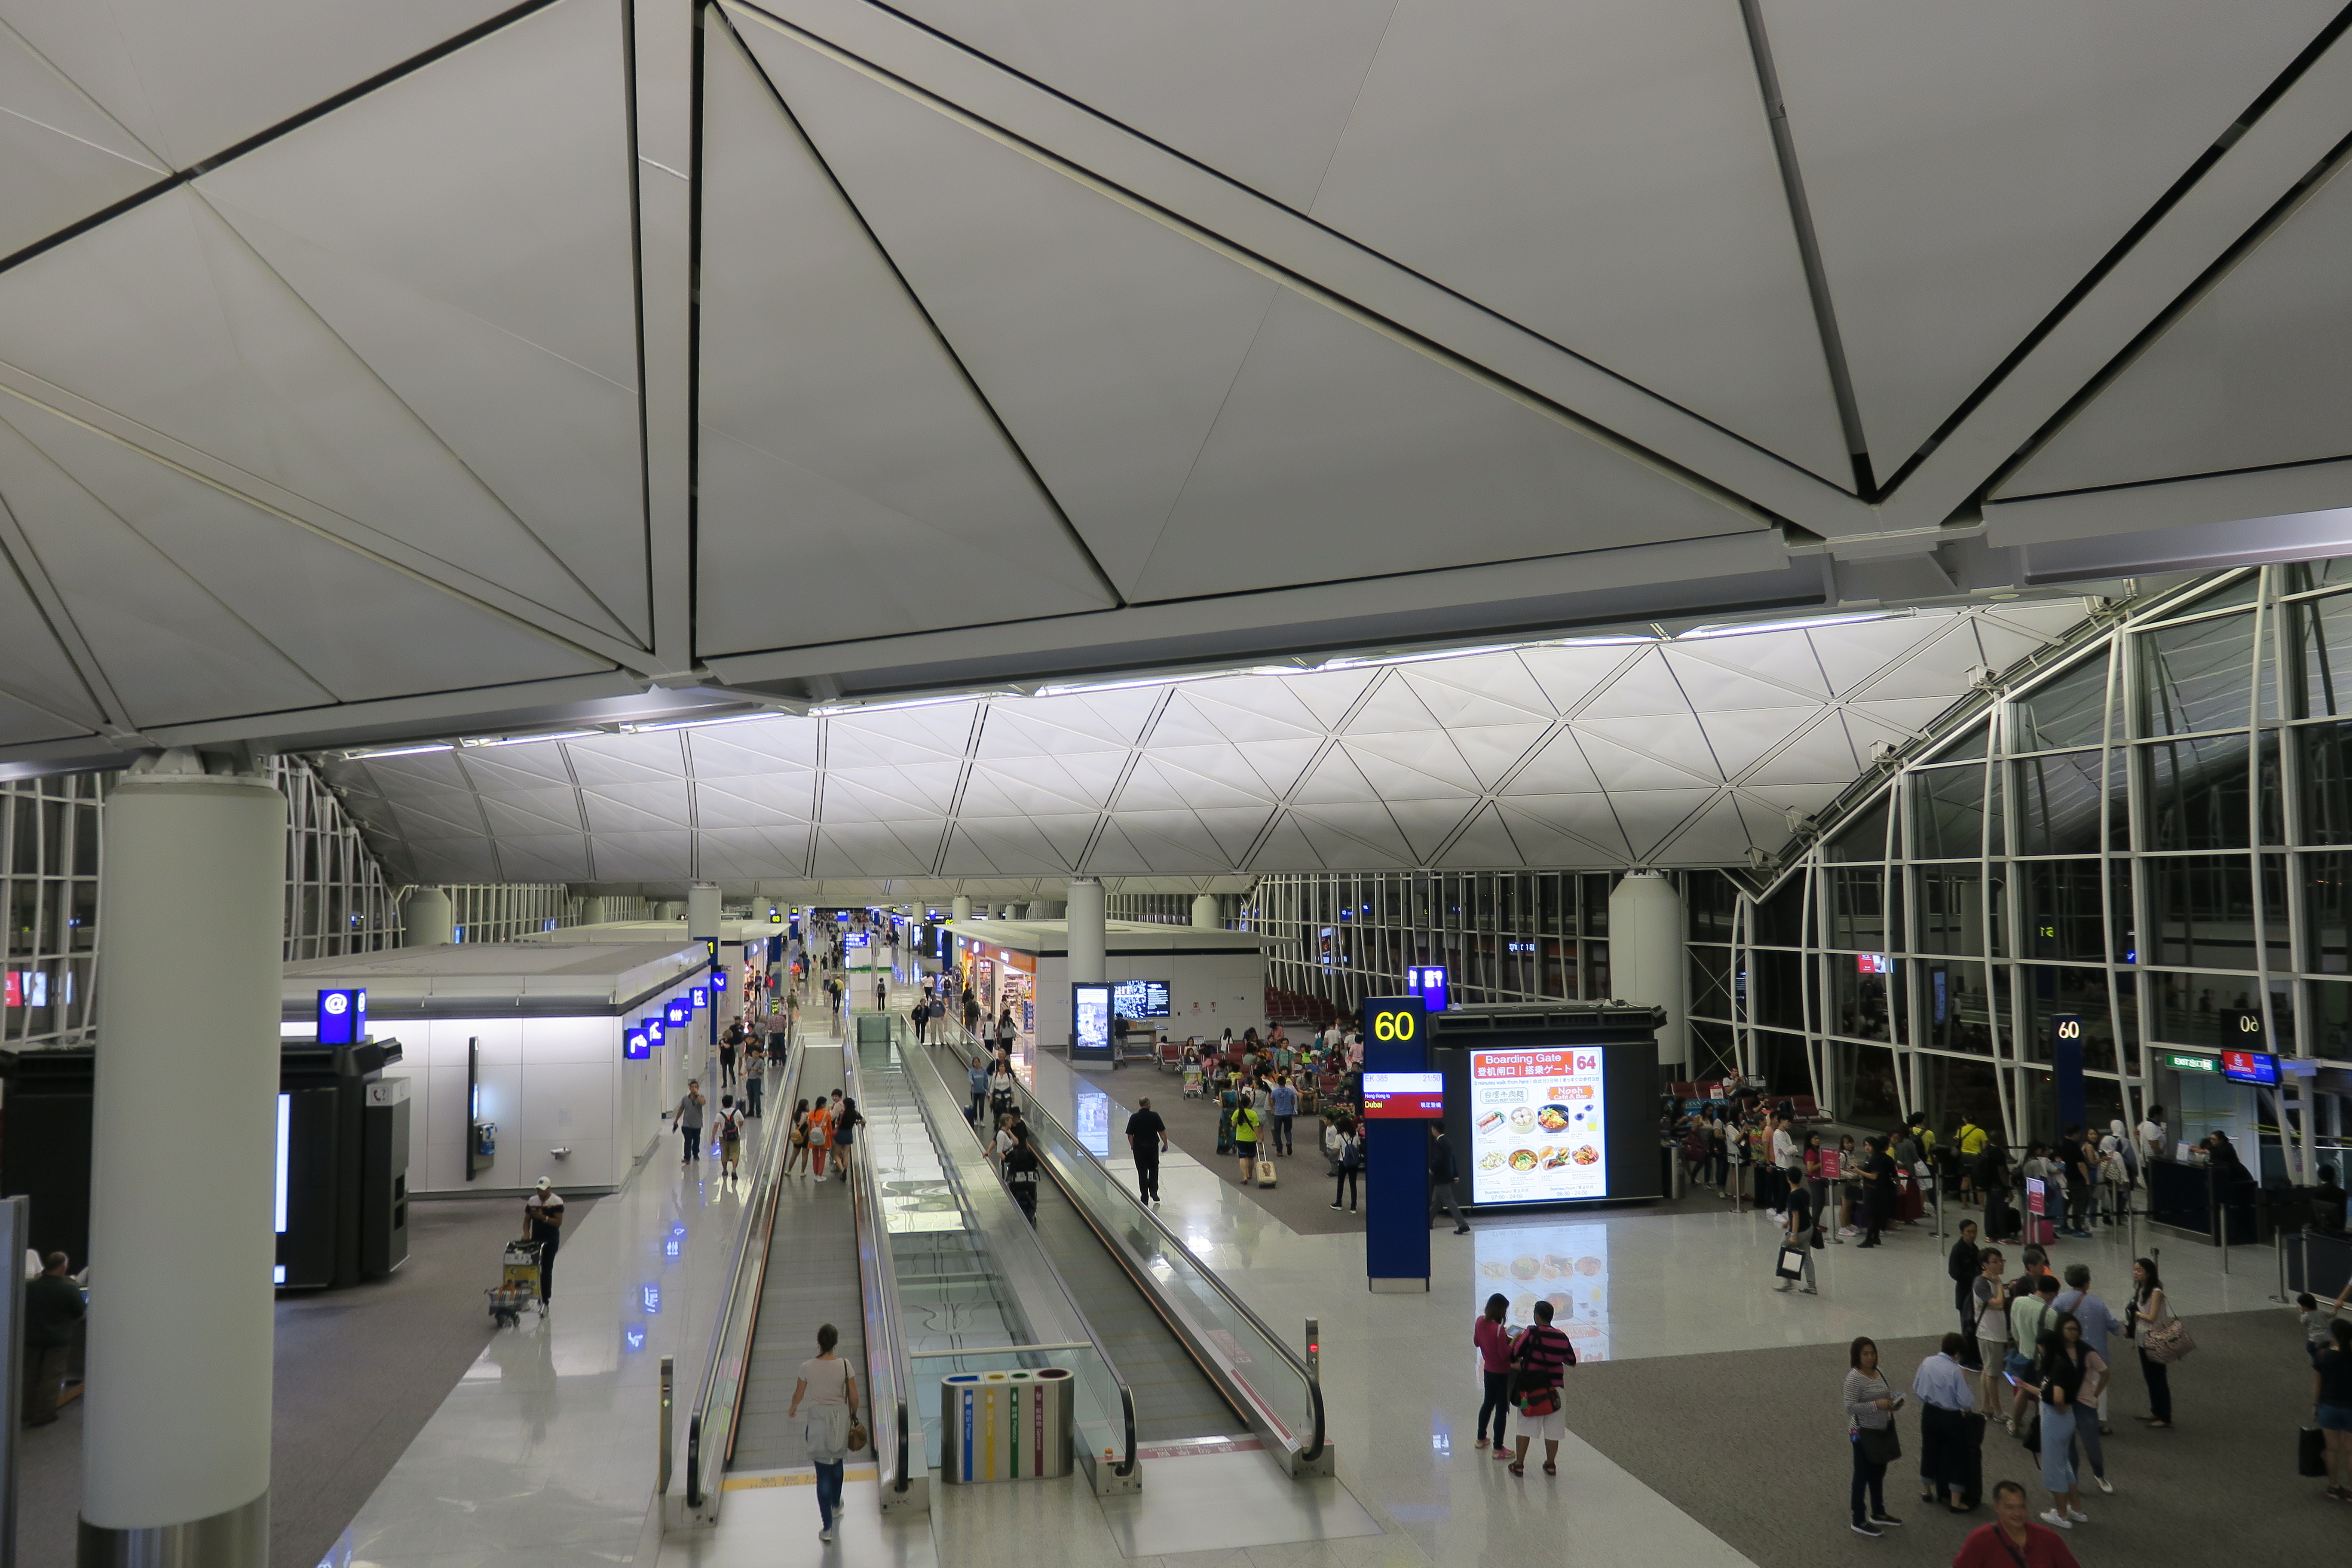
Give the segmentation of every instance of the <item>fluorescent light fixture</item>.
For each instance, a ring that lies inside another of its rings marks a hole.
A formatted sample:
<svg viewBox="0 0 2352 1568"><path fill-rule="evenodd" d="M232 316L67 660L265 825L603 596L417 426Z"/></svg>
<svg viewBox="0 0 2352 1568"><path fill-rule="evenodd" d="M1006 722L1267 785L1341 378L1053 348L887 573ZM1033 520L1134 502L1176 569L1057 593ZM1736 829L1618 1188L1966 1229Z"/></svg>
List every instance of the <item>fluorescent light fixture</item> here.
<svg viewBox="0 0 2352 1568"><path fill-rule="evenodd" d="M1754 634L1808 630L1817 627L1895 618L1908 612L1877 611L1761 622L1717 624L1693 627L1680 634L1676 640L1698 639Z"/></svg>
<svg viewBox="0 0 2352 1568"><path fill-rule="evenodd" d="M648 723L637 723L623 726L627 732L636 733L656 732L722 725L777 718L790 718L794 716L782 710L763 710L756 712L729 715L721 717L691 719Z"/></svg>
<svg viewBox="0 0 2352 1568"><path fill-rule="evenodd" d="M345 760L368 760L453 751L457 749L453 742L436 742L428 743L394 748L344 752Z"/></svg>
<svg viewBox="0 0 2352 1568"><path fill-rule="evenodd" d="M594 736L603 732L595 730L577 730L565 731L488 739L469 739L460 743L468 750L570 740Z"/></svg>
<svg viewBox="0 0 2352 1568"><path fill-rule="evenodd" d="M810 708L809 711L811 717L855 716L864 714L949 705L986 700L981 694L961 693L874 702L848 702L826 704Z"/></svg>

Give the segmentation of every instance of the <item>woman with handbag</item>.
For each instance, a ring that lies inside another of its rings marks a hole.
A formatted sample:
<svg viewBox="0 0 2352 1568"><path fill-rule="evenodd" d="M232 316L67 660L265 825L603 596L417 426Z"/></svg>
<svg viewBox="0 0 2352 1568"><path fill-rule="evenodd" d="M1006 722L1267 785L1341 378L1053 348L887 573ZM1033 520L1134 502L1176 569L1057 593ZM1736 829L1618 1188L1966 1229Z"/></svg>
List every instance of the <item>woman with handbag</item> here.
<svg viewBox="0 0 2352 1568"><path fill-rule="evenodd" d="M1551 1325L1555 1310L1549 1300L1538 1300L1534 1305L1535 1322L1521 1332L1512 1349L1514 1403L1518 1412L1515 1455L1508 1472L1523 1479L1530 1438L1540 1432L1546 1444L1545 1475L1557 1476L1557 1450L1565 1435L1564 1405L1560 1384L1563 1369L1577 1364L1575 1351L1566 1333Z"/></svg>
<svg viewBox="0 0 2352 1568"><path fill-rule="evenodd" d="M1785 1199L1782 1239L1776 1252L1776 1274L1785 1274L1775 1289L1786 1293L1801 1279L1803 1293L1817 1294L1812 1252L1819 1239L1810 1184L1793 1184ZM1794 1266L1786 1262L1786 1254L1792 1249L1801 1255Z"/></svg>
<svg viewBox="0 0 2352 1568"><path fill-rule="evenodd" d="M2150 1414L2137 1418L2154 1431L2171 1428L2172 1405L2168 1381L2168 1364L2194 1347L2184 1327L2170 1311L2155 1261L2145 1258L2137 1260L2133 1268L2134 1291L2129 1321L2148 1392Z"/></svg>
<svg viewBox="0 0 2352 1568"><path fill-rule="evenodd" d="M797 1415L804 1398L810 1405L804 1433L815 1475L815 1492L821 1517L820 1541L830 1544L835 1538L835 1518L839 1510L846 1454L864 1448L866 1436L856 1417L857 1400L855 1375L848 1362L834 1353L839 1332L828 1322L817 1330L818 1356L802 1363L786 1419Z"/></svg>
<svg viewBox="0 0 2352 1568"><path fill-rule="evenodd" d="M1878 1346L1867 1336L1855 1338L1850 1345L1850 1369L1844 1379L1843 1399L1850 1422L1849 1436L1853 1453L1851 1494L1852 1530L1857 1534L1874 1538L1884 1534L1880 1526L1903 1522L1885 1511L1883 1489L1886 1468L1902 1454L1894 1415L1905 1403L1880 1373Z"/></svg>
<svg viewBox="0 0 2352 1568"><path fill-rule="evenodd" d="M793 1173L796 1163L805 1172L809 1159L809 1130L810 1102L805 1099L797 1100L790 1126L788 1152L783 1170L785 1175Z"/></svg>
<svg viewBox="0 0 2352 1568"><path fill-rule="evenodd" d="M1339 1210L1344 1196L1349 1212L1356 1211L1360 1185L1360 1178L1363 1162L1360 1141L1353 1120L1343 1113L1327 1134L1327 1147L1332 1155L1336 1176L1335 1197L1330 1208Z"/></svg>

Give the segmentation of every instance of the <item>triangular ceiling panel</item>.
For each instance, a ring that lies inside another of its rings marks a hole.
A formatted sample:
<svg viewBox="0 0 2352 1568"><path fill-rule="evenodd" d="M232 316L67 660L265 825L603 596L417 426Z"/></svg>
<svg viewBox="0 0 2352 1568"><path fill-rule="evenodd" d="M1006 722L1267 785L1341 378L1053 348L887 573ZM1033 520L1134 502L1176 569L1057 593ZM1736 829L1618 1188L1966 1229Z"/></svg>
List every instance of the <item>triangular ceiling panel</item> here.
<svg viewBox="0 0 2352 1568"><path fill-rule="evenodd" d="M1470 814L1465 800L1457 798L1449 800L1392 799L1386 802L1389 815L1408 843L1415 864L1428 864Z"/></svg>
<svg viewBox="0 0 2352 1568"><path fill-rule="evenodd" d="M481 807L490 833L503 841L511 835L541 835L564 830L578 834L585 829L578 797L570 790L532 790L482 796Z"/></svg>
<svg viewBox="0 0 2352 1568"><path fill-rule="evenodd" d="M1276 199L1304 210L1312 201L1395 8L1392 0L1325 0L1271 6L1246 0L1214 0L1172 7L1137 0L909 0L898 9Z"/></svg>
<svg viewBox="0 0 2352 1568"><path fill-rule="evenodd" d="M541 742L467 748L459 763L473 786L485 790L541 787L550 784L571 785L573 781L562 745Z"/></svg>
<svg viewBox="0 0 2352 1568"><path fill-rule="evenodd" d="M1555 713L1574 711L1605 687L1615 673L1631 666L1637 668L1653 657L1646 646L1628 643L1574 647L1531 647L1518 650L1515 658L1539 687Z"/></svg>
<svg viewBox="0 0 2352 1568"><path fill-rule="evenodd" d="M1607 796L1595 795L1517 796L1496 802L1496 810L1526 863L1532 866L1622 866L1632 858Z"/></svg>
<svg viewBox="0 0 2352 1568"><path fill-rule="evenodd" d="M1613 811L1633 849L1635 862L1643 862L1664 848L1667 840L1706 804L1720 797L1718 792L1698 789L1643 789L1612 793L1611 799Z"/></svg>
<svg viewBox="0 0 2352 1568"><path fill-rule="evenodd" d="M1807 635L1760 633L1708 637L1678 646L1672 651L1671 661L1679 668L1711 666L1759 679L1817 701L1832 694L1820 658ZM1691 685L1694 691L1707 683L1696 676Z"/></svg>
<svg viewBox="0 0 2352 1568"><path fill-rule="evenodd" d="M1139 600L1176 598L1265 586L1559 555L1604 547L1725 535L1751 530L1750 520L1299 294L1278 292L1134 592Z"/></svg>
<svg viewBox="0 0 2352 1568"><path fill-rule="evenodd" d="M2080 489L2177 476L2231 471L2352 455L2352 300L2345 289L2345 258L2352 253L2352 183L2338 173L2150 345L2000 489L2004 497Z"/></svg>
<svg viewBox="0 0 2352 1568"><path fill-rule="evenodd" d="M0 255L7 255L163 177L164 163L4 26L0 27Z"/></svg>
<svg viewBox="0 0 2352 1568"><path fill-rule="evenodd" d="M1433 729L1419 734L1390 733L1350 738L1343 749L1389 798L1446 798L1478 794L1482 785L1445 732Z"/></svg>
<svg viewBox="0 0 2352 1568"><path fill-rule="evenodd" d="M1285 810L1265 833L1265 837L1248 868L1260 873L1330 868L1318 847L1308 840L1295 815Z"/></svg>
<svg viewBox="0 0 2352 1568"><path fill-rule="evenodd" d="M1450 730L1471 726L1523 724L1531 719L1549 720L1557 712L1548 697L1516 658L1479 657L1463 660L1442 660L1396 672L1430 713ZM1459 671L1448 668L1458 663L1465 667Z"/></svg>
<svg viewBox="0 0 2352 1568"><path fill-rule="evenodd" d="M686 731L698 776L715 777L770 772L780 763L814 767L817 761L815 724L782 724L754 720Z"/></svg>
<svg viewBox="0 0 2352 1568"><path fill-rule="evenodd" d="M1485 725L1449 731L1449 738L1482 789L1494 789L1529 752L1549 731L1549 725L1541 722L1512 725Z"/></svg>
<svg viewBox="0 0 2352 1568"><path fill-rule="evenodd" d="M1917 0L1764 0L1761 7L1874 467L1881 478L1895 470L2239 118L2339 10L2336 0L2282 0L2276 5L2152 7L2108 0L1984 0L1960 6Z"/></svg>
<svg viewBox="0 0 2352 1568"><path fill-rule="evenodd" d="M0 16L45 58L175 166L185 168L435 47L509 8L502 0L248 0L231 5L189 5L179 0L109 0L103 5L57 5L46 0L0 0ZM568 0L572 6L593 6L593 0Z"/></svg>
<svg viewBox="0 0 2352 1568"><path fill-rule="evenodd" d="M1675 789L1709 781L1716 772L1710 763L1683 757L1667 758L1643 749L1645 725L1621 721L1609 721L1613 736L1579 726L1578 736L1584 753L1613 798L1634 797L1647 792Z"/></svg>
<svg viewBox="0 0 2352 1568"><path fill-rule="evenodd" d="M1184 693L1201 718L1213 725L1224 739L1234 741L1286 740L1321 732L1327 725L1304 700L1304 692L1293 689L1293 679L1281 677L1246 677L1198 683Z"/></svg>
<svg viewBox="0 0 2352 1568"><path fill-rule="evenodd" d="M258 637L280 656L339 700L356 700L479 684L485 661L513 678L553 677L610 667L481 607L464 603L80 426L20 404L8 412L17 430L108 512L131 525L159 556L205 590L205 600L173 592L182 636L201 638L225 627L224 613L252 629L247 636L224 633L228 648ZM319 701L315 689L299 691L280 675L276 686L288 708ZM154 577L159 594L167 592L168 574ZM219 700L244 689L242 674Z"/></svg>
<svg viewBox="0 0 2352 1568"><path fill-rule="evenodd" d="M1446 848L1446 863L1455 865L1516 868L1524 863L1518 847L1494 804L1484 806Z"/></svg>
<svg viewBox="0 0 2352 1568"><path fill-rule="evenodd" d="M1278 285L882 85L746 18L741 33L925 307L1118 586L1131 591Z"/></svg>
<svg viewBox="0 0 2352 1568"><path fill-rule="evenodd" d="M1711 658L1678 647L1667 649L1664 656L1692 710L1707 715L1735 713L1746 710L1816 703L1822 693L1818 673L1809 683L1783 680L1772 675L1740 667L1737 658L1737 645L1754 638L1723 639L1734 644L1731 658Z"/></svg>
<svg viewBox="0 0 2352 1568"><path fill-rule="evenodd" d="M1413 865L1415 857L1385 807L1378 803L1358 805L1335 801L1295 810L1292 817L1317 849L1321 864L1334 868L1381 868Z"/></svg>
<svg viewBox="0 0 2352 1568"><path fill-rule="evenodd" d="M499 880L528 882L572 882L589 879L589 839L580 835L500 835L497 840Z"/></svg>
<svg viewBox="0 0 2352 1568"><path fill-rule="evenodd" d="M1819 707L1755 708L1707 715L1705 722L1706 739L1726 777L1736 779L1767 754L1786 744L1820 719L1822 711Z"/></svg>
<svg viewBox="0 0 2352 1568"><path fill-rule="evenodd" d="M570 0L526 18L203 177L197 189L595 597L604 627L650 637L640 451L633 244L623 19L615 6Z"/></svg>
<svg viewBox="0 0 2352 1568"><path fill-rule="evenodd" d="M1511 781L1507 793L1513 795L1553 795L1601 791L1602 784L1572 731L1563 730L1526 764Z"/></svg>
<svg viewBox="0 0 2352 1568"><path fill-rule="evenodd" d="M1553 6L1462 6L1444 0L1401 0L1312 207L1313 216L1588 358L1834 482L1849 483L1851 468L1746 26L1735 5L1657 6L1642 0L1594 0Z"/></svg>
<svg viewBox="0 0 2352 1568"><path fill-rule="evenodd" d="M1692 710L1689 699L1662 653L1654 651L1619 674L1602 689L1574 709L1577 718L1607 719L1687 714Z"/></svg>
<svg viewBox="0 0 2352 1568"><path fill-rule="evenodd" d="M1727 795L1715 800L1675 831L1671 838L1658 846L1655 854L1672 864L1735 865L1744 860L1752 841L1737 803ZM1775 847L1785 839L1785 834L1765 840Z"/></svg>
<svg viewBox="0 0 2352 1568"><path fill-rule="evenodd" d="M1349 737L1389 731L1428 733L1439 728L1430 710L1414 693L1414 689L1393 671L1385 677L1347 721L1343 731Z"/></svg>
<svg viewBox="0 0 2352 1568"><path fill-rule="evenodd" d="M890 263L728 28L706 28L702 190L699 528L699 643L709 653L937 627L939 604L904 583L905 564L919 559L990 621L1110 604L1054 509ZM792 592L814 577L838 587L815 599Z"/></svg>
<svg viewBox="0 0 2352 1568"><path fill-rule="evenodd" d="M397 542L589 626L611 624L582 585L410 407L199 196L183 189L164 195L0 274L0 362L219 460L343 520L356 537Z"/></svg>

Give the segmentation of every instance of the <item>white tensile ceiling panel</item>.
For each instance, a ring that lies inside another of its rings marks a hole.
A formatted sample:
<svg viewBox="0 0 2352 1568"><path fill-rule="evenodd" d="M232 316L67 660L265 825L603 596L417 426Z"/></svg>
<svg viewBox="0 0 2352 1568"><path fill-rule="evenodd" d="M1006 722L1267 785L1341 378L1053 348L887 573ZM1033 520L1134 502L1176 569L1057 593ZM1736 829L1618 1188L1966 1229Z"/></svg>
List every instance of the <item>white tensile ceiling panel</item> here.
<svg viewBox="0 0 2352 1568"><path fill-rule="evenodd" d="M602 629L648 638L646 547L641 483L629 143L615 108L626 101L622 18L614 5L568 0L426 67L202 178L197 189L594 597Z"/></svg>
<svg viewBox="0 0 2352 1568"><path fill-rule="evenodd" d="M2345 289L2345 258L2352 253L2352 183L2338 171L2274 235L2231 270L2032 457L1998 492L2010 497L2136 482L2152 476L2216 473L2352 455L2352 300Z"/></svg>
<svg viewBox="0 0 2352 1568"><path fill-rule="evenodd" d="M46 384L68 412L79 398L231 466L263 489L270 486L356 525L355 535L399 542L591 626L609 620L578 582L350 346L196 194L173 190L0 275L0 361Z"/></svg>
<svg viewBox="0 0 2352 1568"><path fill-rule="evenodd" d="M1174 7L1147 0L909 0L898 7L926 24L1281 202L1302 209L1310 204L1396 7L1392 0L1298 0L1273 6L1250 0L1213 0Z"/></svg>
<svg viewBox="0 0 2352 1568"><path fill-rule="evenodd" d="M1136 597L1155 600L1232 591L1244 584L1295 584L1463 564L1565 554L1606 546L1722 536L1755 528L1748 518L1319 304L1288 291L1276 294L1137 585Z"/></svg>
<svg viewBox="0 0 2352 1568"><path fill-rule="evenodd" d="M584 822L598 882L921 878L1214 877L1277 870L1725 865L1784 841L1787 809L1811 810L1855 776L1873 741L1912 741L1962 693L1991 629L2026 651L2081 616L2082 602L2051 600L1987 610L1927 612L1633 646L1510 647L1325 674L1226 676L1133 688L1083 729L1070 697L993 697L822 718L782 715L667 731L609 733L327 764L339 784L383 808L369 818L383 837L429 843L436 867L473 858L468 880L493 878L492 853L510 837L532 839L536 856ZM1796 677L1826 666L1854 673L1842 696L1799 700ZM1444 723L1431 707L1490 691L1510 695L1460 707L1475 720L1516 713L1522 722ZM1595 713L1613 678L1640 689L1622 715ZM1138 742L1121 741L1157 710L1161 721ZM1217 725L1289 738L1226 740ZM1346 700L1307 704L1292 686ZM1724 693L1773 700L1745 707Z"/></svg>
<svg viewBox="0 0 2352 1568"><path fill-rule="evenodd" d="M125 445L34 405L16 403L4 413L52 471L8 442L12 470L26 477L13 508L31 537L47 536L60 559L101 539L117 540L126 576L143 582L160 623L131 635L140 644L173 634L189 650L182 679L209 663L219 679L209 698L184 688L136 715L146 723L233 715L262 693L288 708L331 698L350 700L471 685L485 657L526 678L564 675L608 668L601 661L481 605L467 604ZM102 647L118 615L101 600L75 617ZM164 675L152 658L119 658L122 686ZM92 583L79 576L102 563L85 561L60 567L79 594L100 593L113 571ZM95 535L68 541L65 531L94 526Z"/></svg>
<svg viewBox="0 0 2352 1568"><path fill-rule="evenodd" d="M929 312L1115 584L1131 592L1278 286L1179 234L754 22L742 35Z"/></svg>
<svg viewBox="0 0 2352 1568"><path fill-rule="evenodd" d="M729 29L706 30L700 302L699 634L701 647L718 653L935 627L934 605L905 584L907 563L922 560L985 620L1109 605L1066 529L929 319ZM823 596L795 592L814 577L828 585Z"/></svg>
<svg viewBox="0 0 2352 1568"><path fill-rule="evenodd" d="M1497 0L1401 0L1312 208L1316 218L1833 482L1850 483L1851 468L1745 25L1737 5L1662 6L1633 0L1529 7Z"/></svg>
<svg viewBox="0 0 2352 1568"><path fill-rule="evenodd" d="M2186 173L2340 9L2334 0L2269 0L2258 5L2151 6L2130 0L1987 0L1958 6L1929 0L1761 0L1860 413L1878 476L1893 472Z"/></svg>
<svg viewBox="0 0 2352 1568"><path fill-rule="evenodd" d="M499 835L497 840L499 866L503 880L521 882L580 882L591 879L590 839L583 835Z"/></svg>
<svg viewBox="0 0 2352 1568"><path fill-rule="evenodd" d="M165 175L163 162L5 27L0 27L0 256L5 256L111 204Z"/></svg>
<svg viewBox="0 0 2352 1568"><path fill-rule="evenodd" d="M49 0L0 0L0 17L55 68L176 167L184 168L437 46L509 8L503 0L221 0L200 5L179 0L107 0L104 4L60 5ZM567 0L570 5L614 11L616 0Z"/></svg>

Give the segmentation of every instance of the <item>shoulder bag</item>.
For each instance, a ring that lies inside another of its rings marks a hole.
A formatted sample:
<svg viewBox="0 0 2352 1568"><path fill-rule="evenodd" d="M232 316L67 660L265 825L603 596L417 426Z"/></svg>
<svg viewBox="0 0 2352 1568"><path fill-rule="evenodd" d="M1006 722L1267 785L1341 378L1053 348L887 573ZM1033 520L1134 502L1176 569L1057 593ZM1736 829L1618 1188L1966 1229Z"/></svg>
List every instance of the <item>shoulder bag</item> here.
<svg viewBox="0 0 2352 1568"><path fill-rule="evenodd" d="M2168 1300L2163 1315L2139 1337L2139 1347L2149 1360L2159 1364L2169 1365L2183 1359L2198 1347L2184 1321L2171 1312Z"/></svg>
<svg viewBox="0 0 2352 1568"><path fill-rule="evenodd" d="M1855 1439L1864 1461L1874 1466L1884 1466L1902 1458L1902 1449L1898 1433L1891 1422L1886 1427L1855 1426Z"/></svg>

